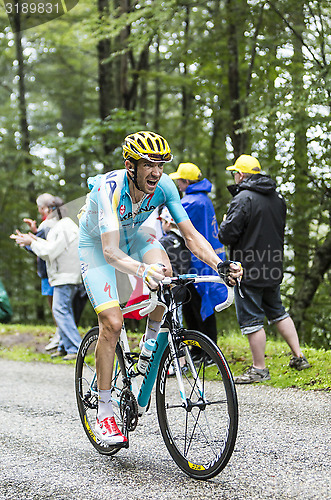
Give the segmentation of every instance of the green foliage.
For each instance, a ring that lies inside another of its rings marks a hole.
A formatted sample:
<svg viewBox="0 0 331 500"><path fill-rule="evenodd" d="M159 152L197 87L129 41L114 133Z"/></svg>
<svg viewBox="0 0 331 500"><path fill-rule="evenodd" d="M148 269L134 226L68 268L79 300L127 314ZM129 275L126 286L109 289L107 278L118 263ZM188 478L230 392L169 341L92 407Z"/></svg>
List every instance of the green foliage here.
<svg viewBox="0 0 331 500"><path fill-rule="evenodd" d="M66 157L74 157L86 165L82 174L83 178L98 172L98 167L106 161L101 145L102 134L107 136L109 146L113 143L118 145L113 152L111 163L120 167L123 162L121 145L123 138L134 130L142 128L143 124L139 122L133 111L128 111L124 109L114 109L106 120L102 121L100 118L86 119L83 124L78 137L69 136L62 138L57 137L55 138L50 137L48 144L57 149L61 147Z"/></svg>

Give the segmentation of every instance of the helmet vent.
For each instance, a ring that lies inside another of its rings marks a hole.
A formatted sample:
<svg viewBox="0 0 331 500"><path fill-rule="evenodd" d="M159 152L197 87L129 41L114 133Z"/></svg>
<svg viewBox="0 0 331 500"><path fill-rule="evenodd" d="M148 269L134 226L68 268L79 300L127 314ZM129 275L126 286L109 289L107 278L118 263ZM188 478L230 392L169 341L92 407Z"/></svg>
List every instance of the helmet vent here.
<svg viewBox="0 0 331 500"><path fill-rule="evenodd" d="M140 139L138 137L137 142L144 151L145 148L144 143L140 140L142 139Z"/></svg>
<svg viewBox="0 0 331 500"><path fill-rule="evenodd" d="M147 142L153 152L155 150L152 140L149 138L147 138Z"/></svg>

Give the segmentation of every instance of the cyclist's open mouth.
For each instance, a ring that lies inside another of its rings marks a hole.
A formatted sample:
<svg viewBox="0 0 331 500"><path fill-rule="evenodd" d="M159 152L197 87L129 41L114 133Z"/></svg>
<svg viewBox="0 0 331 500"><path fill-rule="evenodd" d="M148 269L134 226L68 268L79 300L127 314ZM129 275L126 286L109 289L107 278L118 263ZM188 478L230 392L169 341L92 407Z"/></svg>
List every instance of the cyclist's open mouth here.
<svg viewBox="0 0 331 500"><path fill-rule="evenodd" d="M148 186L152 188L156 186L159 180L159 179L157 180L148 180L146 181Z"/></svg>

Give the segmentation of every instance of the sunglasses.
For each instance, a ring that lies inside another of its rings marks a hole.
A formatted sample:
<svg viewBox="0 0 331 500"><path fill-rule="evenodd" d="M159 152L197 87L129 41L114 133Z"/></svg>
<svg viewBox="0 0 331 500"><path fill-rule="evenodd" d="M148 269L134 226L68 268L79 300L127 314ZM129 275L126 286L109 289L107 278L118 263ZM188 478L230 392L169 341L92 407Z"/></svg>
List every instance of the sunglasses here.
<svg viewBox="0 0 331 500"><path fill-rule="evenodd" d="M173 155L169 153L164 154L150 153L148 154L141 154L140 156L145 159L149 160L153 162L169 162L173 159Z"/></svg>

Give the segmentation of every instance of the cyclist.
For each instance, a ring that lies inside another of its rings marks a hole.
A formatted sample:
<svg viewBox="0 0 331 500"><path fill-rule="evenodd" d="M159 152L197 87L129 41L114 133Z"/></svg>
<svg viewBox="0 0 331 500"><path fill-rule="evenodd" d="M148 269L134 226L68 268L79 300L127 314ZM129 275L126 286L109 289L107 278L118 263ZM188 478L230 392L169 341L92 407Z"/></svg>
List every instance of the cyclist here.
<svg viewBox="0 0 331 500"><path fill-rule="evenodd" d="M233 263L223 263L203 236L195 229L182 206L176 186L173 182L163 171L164 163L172 161L171 150L166 140L156 133L142 131L127 136L122 144L125 169L116 170L88 179L88 184L91 190L87 198L87 203L80 219L80 255L83 280L92 305L98 315L99 335L95 353L98 388L98 410L94 433L101 441L110 445L123 446L127 440L117 427L111 402L110 388L116 344L120 335L123 318L120 308L115 275L115 270L141 277L151 289L156 289L163 277L173 275L167 254L154 236L142 225L157 206L165 204L179 228L190 251L218 272L226 271L229 284L235 285L235 281L242 273L241 268ZM163 315L163 307L157 307L150 315L147 322L145 339L157 336Z"/></svg>

